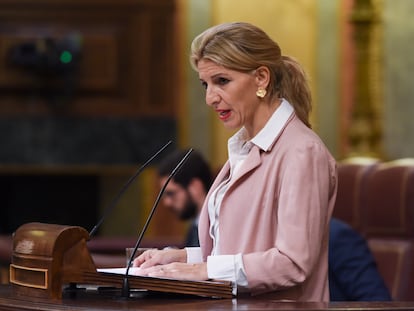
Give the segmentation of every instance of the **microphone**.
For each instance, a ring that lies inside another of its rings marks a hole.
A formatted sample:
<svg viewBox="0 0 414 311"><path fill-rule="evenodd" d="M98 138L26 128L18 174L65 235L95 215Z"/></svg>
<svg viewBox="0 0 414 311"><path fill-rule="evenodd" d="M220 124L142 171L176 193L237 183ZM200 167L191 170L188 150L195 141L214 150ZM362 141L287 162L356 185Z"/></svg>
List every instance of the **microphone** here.
<svg viewBox="0 0 414 311"><path fill-rule="evenodd" d="M167 186L170 181L176 174L186 161L190 155L193 151L192 147L184 156L181 160L172 171L165 182L163 186L159 192L147 219L141 231L138 239L135 245L132 253L129 258L123 282L122 291L121 293L122 297L127 298L130 296L130 290L128 276L129 278L129 271L134 257L139 247L143 237L151 220L156 208L157 207L164 192Z"/></svg>
<svg viewBox="0 0 414 311"><path fill-rule="evenodd" d="M96 232L99 227L110 213L112 212L116 205L119 201L121 197L130 185L140 174L148 165L155 158L163 151L172 143L171 139L143 164L141 166L136 172L123 186L117 195L107 207L104 212L102 217L89 233L89 237L92 237Z"/></svg>

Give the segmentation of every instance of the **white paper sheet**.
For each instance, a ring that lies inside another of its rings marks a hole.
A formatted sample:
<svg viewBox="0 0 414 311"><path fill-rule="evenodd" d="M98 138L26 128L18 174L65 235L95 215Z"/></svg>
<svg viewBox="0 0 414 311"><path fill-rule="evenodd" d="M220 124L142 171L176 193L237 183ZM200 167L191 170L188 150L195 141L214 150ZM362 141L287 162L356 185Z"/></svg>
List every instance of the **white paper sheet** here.
<svg viewBox="0 0 414 311"><path fill-rule="evenodd" d="M122 267L120 268L101 268L96 270L99 272L109 273L125 275L126 273L126 267ZM143 274L140 273L141 269L142 268L136 267L131 267L129 270L128 274L131 275L135 275L139 276Z"/></svg>

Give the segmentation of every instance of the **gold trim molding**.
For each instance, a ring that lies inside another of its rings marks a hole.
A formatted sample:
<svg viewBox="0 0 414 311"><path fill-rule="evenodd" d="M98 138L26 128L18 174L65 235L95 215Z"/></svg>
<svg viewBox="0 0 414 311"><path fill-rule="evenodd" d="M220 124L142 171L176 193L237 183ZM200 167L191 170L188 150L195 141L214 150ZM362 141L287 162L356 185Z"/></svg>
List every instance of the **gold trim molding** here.
<svg viewBox="0 0 414 311"><path fill-rule="evenodd" d="M355 91L348 137L350 149L350 156L369 156L380 157L383 155L382 140L383 135L382 122L383 106L381 90L382 73L381 72L381 59L382 25L380 17L382 10L382 5L380 0L355 0L350 19L353 29L353 39L355 58L355 65L354 88Z"/></svg>

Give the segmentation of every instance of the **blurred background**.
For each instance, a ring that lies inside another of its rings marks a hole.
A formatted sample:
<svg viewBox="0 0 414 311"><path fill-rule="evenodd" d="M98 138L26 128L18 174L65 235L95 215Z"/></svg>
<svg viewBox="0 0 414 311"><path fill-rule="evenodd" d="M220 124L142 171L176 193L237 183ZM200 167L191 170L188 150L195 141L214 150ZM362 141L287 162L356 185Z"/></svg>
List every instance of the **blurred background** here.
<svg viewBox="0 0 414 311"><path fill-rule="evenodd" d="M204 94L197 77L188 64L189 47L193 37L213 24L232 21L248 21L261 27L279 43L283 53L298 58L309 75L314 102L312 125L338 161L353 156L373 157L388 160L414 156L414 145L412 141L414 106L412 102L414 91L411 75L414 70L414 22L410 15L414 10L414 1L404 0L166 0L0 0L0 198L0 234L10 234L23 223L35 221L83 226L90 231L122 186L144 161L169 140L173 140L173 148L196 148L202 152L214 168L218 169L227 158L227 139L233 134L223 127L204 103ZM159 190L154 161L127 191L112 214L100 227L97 235L105 237L137 237ZM161 207L157 210L145 236L145 241L157 240L167 245L181 243L185 229L182 224Z"/></svg>

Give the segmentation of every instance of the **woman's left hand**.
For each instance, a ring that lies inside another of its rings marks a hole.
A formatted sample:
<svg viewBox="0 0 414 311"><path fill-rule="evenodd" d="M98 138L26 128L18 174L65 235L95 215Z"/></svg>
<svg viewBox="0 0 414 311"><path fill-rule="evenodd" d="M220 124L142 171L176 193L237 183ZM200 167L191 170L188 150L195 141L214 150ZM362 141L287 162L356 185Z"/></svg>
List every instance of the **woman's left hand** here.
<svg viewBox="0 0 414 311"><path fill-rule="evenodd" d="M207 268L207 263L196 263L192 264L186 263L175 262L169 264L163 265L159 265L141 269L139 274L144 276L157 277L161 277L177 279L182 280L193 280L202 281L208 279Z"/></svg>

